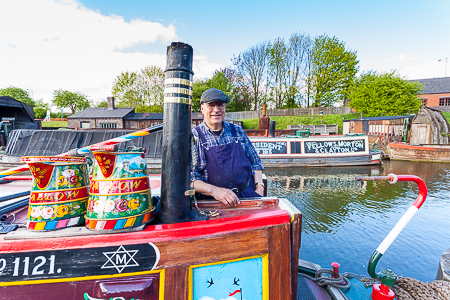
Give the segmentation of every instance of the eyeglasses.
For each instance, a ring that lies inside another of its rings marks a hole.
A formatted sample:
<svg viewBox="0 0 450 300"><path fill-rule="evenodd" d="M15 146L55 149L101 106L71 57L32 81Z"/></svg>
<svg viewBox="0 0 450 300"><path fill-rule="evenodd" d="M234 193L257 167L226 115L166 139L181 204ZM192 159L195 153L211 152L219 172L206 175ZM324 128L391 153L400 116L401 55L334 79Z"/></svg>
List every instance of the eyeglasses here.
<svg viewBox="0 0 450 300"><path fill-rule="evenodd" d="M206 103L206 107L210 110L214 110L215 106L216 107L220 110L224 110L225 108L225 103Z"/></svg>

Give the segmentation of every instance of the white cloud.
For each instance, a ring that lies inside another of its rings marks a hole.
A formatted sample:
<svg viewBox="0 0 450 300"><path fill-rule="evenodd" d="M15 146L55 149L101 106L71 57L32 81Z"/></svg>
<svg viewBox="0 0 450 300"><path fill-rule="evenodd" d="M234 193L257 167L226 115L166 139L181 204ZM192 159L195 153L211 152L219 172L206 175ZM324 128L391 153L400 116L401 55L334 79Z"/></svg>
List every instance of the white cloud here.
<svg viewBox="0 0 450 300"><path fill-rule="evenodd" d="M399 68L399 73L407 79L418 79L435 78L444 77L445 75L449 76L449 69L445 74L445 66L446 68L445 59L443 62L439 62L437 61L427 61L423 63L417 65L413 65L400 69Z"/></svg>
<svg viewBox="0 0 450 300"><path fill-rule="evenodd" d="M95 100L108 97L115 77L123 71L134 71L149 65L166 66L166 47L173 41L179 41L173 25L165 26L159 23L142 20L133 20L127 23L122 16L106 16L88 9L75 0L13 0L15 1L0 1L0 10L2 14L0 21L0 89L11 85L24 89L31 90L34 98L50 102L53 90L61 88L72 91L80 91ZM120 50L143 44L154 43L157 53L126 53ZM201 74L211 67L204 58L199 69Z"/></svg>
<svg viewBox="0 0 450 300"><path fill-rule="evenodd" d="M389 62L404 62L413 61L415 60L417 55L415 54L408 55L406 54L401 53L401 54L396 55L387 59L386 61Z"/></svg>
<svg viewBox="0 0 450 300"><path fill-rule="evenodd" d="M194 55L193 60L193 69L195 78L201 79L204 78L209 78L213 75L216 70L223 68L222 64L208 62L208 60L206 56L202 55Z"/></svg>

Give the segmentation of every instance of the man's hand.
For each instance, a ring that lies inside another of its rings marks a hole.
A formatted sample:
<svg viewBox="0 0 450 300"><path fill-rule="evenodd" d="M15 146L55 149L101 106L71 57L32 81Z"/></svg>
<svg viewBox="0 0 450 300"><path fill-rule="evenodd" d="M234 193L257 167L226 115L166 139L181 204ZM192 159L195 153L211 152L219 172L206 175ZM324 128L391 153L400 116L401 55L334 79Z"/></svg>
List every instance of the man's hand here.
<svg viewBox="0 0 450 300"><path fill-rule="evenodd" d="M219 187L215 187L213 192L212 195L215 199L229 206L235 206L239 203L240 203L239 199L235 193L229 189Z"/></svg>
<svg viewBox="0 0 450 300"><path fill-rule="evenodd" d="M236 194L229 189L218 187L204 182L200 180L196 180L193 184L196 191L202 194L210 196L221 202L226 205L231 206L235 206L240 203L239 199Z"/></svg>

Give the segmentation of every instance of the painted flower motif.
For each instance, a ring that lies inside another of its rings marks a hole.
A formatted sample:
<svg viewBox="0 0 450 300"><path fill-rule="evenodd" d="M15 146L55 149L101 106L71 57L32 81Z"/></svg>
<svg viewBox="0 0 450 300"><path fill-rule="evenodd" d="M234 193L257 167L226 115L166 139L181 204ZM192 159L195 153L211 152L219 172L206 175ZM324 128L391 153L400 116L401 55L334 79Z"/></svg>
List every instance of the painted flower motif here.
<svg viewBox="0 0 450 300"><path fill-rule="evenodd" d="M94 201L89 200L88 202L88 206L87 210L90 212L92 212L94 209Z"/></svg>
<svg viewBox="0 0 450 300"><path fill-rule="evenodd" d="M105 212L109 212L113 211L113 210L115 206L115 202L112 200L108 200L105 202L104 209Z"/></svg>
<svg viewBox="0 0 450 300"><path fill-rule="evenodd" d="M58 217L62 217L66 215L68 213L69 209L66 205L61 205L60 207L59 205L55 211L56 216Z"/></svg>
<svg viewBox="0 0 450 300"><path fill-rule="evenodd" d="M30 214L32 218L37 218L41 215L40 212L40 207L34 206L31 209L31 210Z"/></svg>
<svg viewBox="0 0 450 300"><path fill-rule="evenodd" d="M107 169L109 169L111 164L111 160L110 159L106 157L102 157L101 163L99 164L101 169L103 173L107 173Z"/></svg>
<svg viewBox="0 0 450 300"><path fill-rule="evenodd" d="M116 210L119 212L123 212L127 210L128 209L128 205L127 201L122 199L123 200L118 201L116 204Z"/></svg>
<svg viewBox="0 0 450 300"><path fill-rule="evenodd" d="M45 169L41 169L41 167L37 167L30 165L30 169L31 173L34 175L34 178L38 184L40 184L42 179L44 179L47 172L47 170Z"/></svg>
<svg viewBox="0 0 450 300"><path fill-rule="evenodd" d="M73 169L67 168L69 169L65 169L62 173L63 176L67 178L69 178L75 176L75 171Z"/></svg>
<svg viewBox="0 0 450 300"><path fill-rule="evenodd" d="M52 217L54 210L52 207L46 207L44 208L40 211L40 213L41 217L45 219L48 219Z"/></svg>
<svg viewBox="0 0 450 300"><path fill-rule="evenodd" d="M128 202L128 206L133 210L138 208L140 203L139 204L139 200L135 198L134 198Z"/></svg>
<svg viewBox="0 0 450 300"><path fill-rule="evenodd" d="M93 211L94 209L94 212L98 214L99 213L103 212L105 204L105 202L100 200L96 200L98 201L95 201Z"/></svg>
<svg viewBox="0 0 450 300"><path fill-rule="evenodd" d="M74 184L74 185L78 183L79 179L79 177L77 176L73 176L69 178L69 182L72 184Z"/></svg>
<svg viewBox="0 0 450 300"><path fill-rule="evenodd" d="M66 177L62 175L63 176L59 176L57 180L58 186L63 186L68 184L67 178Z"/></svg>

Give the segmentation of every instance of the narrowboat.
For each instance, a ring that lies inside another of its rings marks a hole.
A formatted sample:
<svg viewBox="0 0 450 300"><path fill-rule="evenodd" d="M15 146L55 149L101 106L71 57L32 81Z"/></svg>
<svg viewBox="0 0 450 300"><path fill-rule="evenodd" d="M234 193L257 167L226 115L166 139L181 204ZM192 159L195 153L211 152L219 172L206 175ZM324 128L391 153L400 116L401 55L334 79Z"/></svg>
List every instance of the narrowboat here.
<svg viewBox="0 0 450 300"><path fill-rule="evenodd" d="M339 273L339 264L333 264L333 270L324 269L310 262L299 260L302 213L287 200L274 197L243 198L236 207L228 207L216 201L196 199L194 190L189 186L190 138L190 111L189 98L192 86L192 47L183 43L172 43L168 48L166 82L163 151L161 175L148 176L142 149L117 149L117 140L90 147L95 159L92 168L84 156L26 157L21 160L28 165L33 176L33 182L17 180L1 185L0 214L0 299L58 300L63 299L108 300L196 300L341 299L367 299L372 292L373 299L394 299L389 288L396 282L393 273L374 273L377 262L426 198L426 186L418 177L406 175L391 175L356 179L363 180L415 181L419 186L419 196L412 206L374 253L368 267L369 275L380 282L370 288L358 287L359 281L350 282ZM11 170L0 173L4 178L15 173ZM84 153L77 149L70 154Z"/></svg>
<svg viewBox="0 0 450 300"><path fill-rule="evenodd" d="M371 165L380 165L382 157L380 150L369 150L368 136L360 135L349 136L341 135L329 135L327 136L320 136L298 137L291 136L277 137L249 137L252 143L261 158L262 162L265 167L319 167L342 166Z"/></svg>
<svg viewBox="0 0 450 300"><path fill-rule="evenodd" d="M422 144L424 145L404 143L399 142L397 143L389 143L389 147L388 151L390 159L397 160L417 161L440 162L450 162L450 145L435 145L437 144L430 145Z"/></svg>

